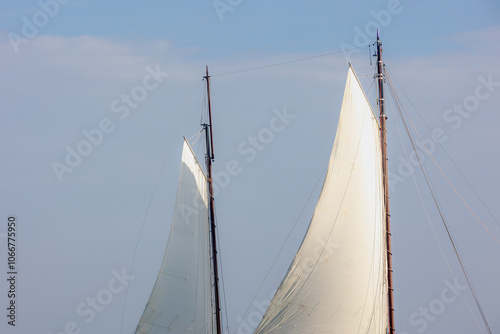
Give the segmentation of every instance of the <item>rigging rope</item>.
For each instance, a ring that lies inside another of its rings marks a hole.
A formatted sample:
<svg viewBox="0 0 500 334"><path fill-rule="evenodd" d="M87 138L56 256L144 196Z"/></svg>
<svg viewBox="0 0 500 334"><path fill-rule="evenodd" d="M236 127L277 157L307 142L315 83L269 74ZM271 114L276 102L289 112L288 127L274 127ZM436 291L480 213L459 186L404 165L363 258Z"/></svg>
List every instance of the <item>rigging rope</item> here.
<svg viewBox="0 0 500 334"><path fill-rule="evenodd" d="M449 271L454 279L456 279L456 275L451 267L450 263L445 253L441 243L438 237L435 229L426 206L419 186L416 180L414 173L411 173L412 178L418 194L420 201L428 222L430 226L441 253L447 265ZM460 295L464 301L478 328L483 332L482 328L479 324L477 319L472 310L470 304L463 294ZM409 156L407 152L403 141L401 132L398 123L396 123L396 126L398 133L403 149L406 159L409 160ZM394 112L391 108L391 110L395 116ZM391 102L390 98L388 102Z"/></svg>
<svg viewBox="0 0 500 334"><path fill-rule="evenodd" d="M493 220L500 227L500 223L498 220L493 214L482 199L469 181L452 158L448 152L440 142L436 142L441 148L457 170L466 182L469 187L473 192L476 197L481 203L485 209L486 209ZM395 82L404 95L406 97L417 114L422 121L429 130L432 130L430 126L428 125L423 117L413 103L390 70L388 69L384 69L387 71L386 78L388 73L393 78Z"/></svg>
<svg viewBox="0 0 500 334"><path fill-rule="evenodd" d="M157 190L161 177L163 174L169 160L171 154L166 154L164 159L163 164L157 177L153 189L152 193L150 197L142 220L140 229L135 246L133 255L132 260L130 272L130 276L133 276L134 266L139 245L144 228L154 196L156 195ZM121 323L120 328L120 333L124 332L123 331L124 320L127 301L130 284L128 284L125 289L125 298L123 306ZM183 123L186 116L190 109L186 109L183 116ZM167 152L170 152L175 142L175 139L171 144ZM178 126L176 134L174 138L177 138L180 130Z"/></svg>
<svg viewBox="0 0 500 334"><path fill-rule="evenodd" d="M254 295L250 303L236 329L237 333L247 315L257 296L260 293L263 286L271 271L282 252L286 243L287 243L306 207L310 201L312 196L326 173L328 166L328 162L322 173L318 179L314 187L294 223L286 237L273 261L261 283L257 291Z"/></svg>
<svg viewBox="0 0 500 334"><path fill-rule="evenodd" d="M211 77L215 77L228 75L233 74L240 73L257 70L273 67L292 63L308 60L332 55L341 53L366 47L368 45L364 45L362 46L348 49L335 51L314 56L307 57L303 58L300 58L292 60L266 65L250 68L232 71L219 74L211 75Z"/></svg>
<svg viewBox="0 0 500 334"><path fill-rule="evenodd" d="M409 121L418 137L423 144L427 153L431 158L437 167L448 183L452 188L456 194L468 210L474 217L493 238L496 242L500 244L500 241L493 233L484 223L473 210L470 206L461 195L453 184L449 179L435 159L433 155L429 150L425 144L420 134L416 128L413 122L404 108L400 109L398 107L398 111L402 111ZM392 98L397 99L397 104L401 105L401 102L399 98L395 92L392 82L386 72L387 81L388 81L391 93L395 94L396 96ZM415 154L417 151L415 148ZM400 116L403 117L403 115Z"/></svg>
<svg viewBox="0 0 500 334"><path fill-rule="evenodd" d="M445 217L438 200L435 191L432 186L431 182L418 153L416 146L406 120L408 118L419 138L422 139L416 130L411 119L402 105L400 100L393 86L391 81L386 72L386 77L389 84L389 90L394 101L397 109L415 153L423 175L441 219L456 256L459 262L460 266L469 286L476 305L481 316L483 322L489 334L491 334L491 330L485 316L471 280L466 269L451 232L446 221ZM437 166L448 182L452 187L454 191L458 193L437 163L431 153L427 150L428 154L430 155ZM478 219L477 215L472 210L465 202L461 196L459 196L462 201L473 215ZM497 240L495 236L492 236Z"/></svg>
<svg viewBox="0 0 500 334"><path fill-rule="evenodd" d="M203 131L203 129L201 129L201 130L188 139L187 138L188 143L189 141L192 148L193 147L199 139L200 138ZM194 137L194 141L193 139Z"/></svg>
<svg viewBox="0 0 500 334"><path fill-rule="evenodd" d="M222 255L222 249L218 230L220 229L216 228L216 232L218 241L219 241L218 246L219 264L220 262L221 282L223 295L224 305L224 310L226 321L226 328L228 333L230 332L229 329L228 313L227 311L228 307L227 306L226 291L225 287L223 270ZM215 205L214 204L214 209L215 221L217 227L217 213Z"/></svg>

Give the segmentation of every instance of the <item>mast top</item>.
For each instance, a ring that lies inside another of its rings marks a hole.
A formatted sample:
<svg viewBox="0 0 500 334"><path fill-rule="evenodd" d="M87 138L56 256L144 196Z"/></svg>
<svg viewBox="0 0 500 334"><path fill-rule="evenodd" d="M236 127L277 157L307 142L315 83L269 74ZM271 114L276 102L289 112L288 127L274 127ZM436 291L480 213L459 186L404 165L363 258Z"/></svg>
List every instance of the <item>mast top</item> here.
<svg viewBox="0 0 500 334"><path fill-rule="evenodd" d="M202 77L204 78L202 79L207 79L208 80L210 78L208 70L208 65L206 65L206 75Z"/></svg>
<svg viewBox="0 0 500 334"><path fill-rule="evenodd" d="M377 65L377 72L376 76L378 81L379 92L379 96L378 100L380 115L384 115L385 117L385 105L384 100L383 85L384 77L383 70L384 64L382 60L382 43L380 40L378 30L377 28L377 43L376 47Z"/></svg>
<svg viewBox="0 0 500 334"><path fill-rule="evenodd" d="M213 144L212 123L211 103L210 96L210 77L208 71L208 65L206 65L206 75L202 78L206 79L207 83L206 85L207 89L208 115L208 122L207 127L209 128L210 132L210 148L208 152L208 156L210 157L213 162L214 160L214 148Z"/></svg>

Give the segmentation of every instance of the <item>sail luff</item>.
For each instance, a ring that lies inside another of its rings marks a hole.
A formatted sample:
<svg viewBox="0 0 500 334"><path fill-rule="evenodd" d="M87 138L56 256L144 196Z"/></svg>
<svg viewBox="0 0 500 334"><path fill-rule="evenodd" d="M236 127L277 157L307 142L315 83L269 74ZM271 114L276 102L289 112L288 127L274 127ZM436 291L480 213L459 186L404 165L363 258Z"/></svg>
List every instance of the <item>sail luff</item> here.
<svg viewBox="0 0 500 334"><path fill-rule="evenodd" d="M211 271L210 266L208 210L206 177L186 140L183 147L182 160L172 224L162 265L150 297L137 327L135 334L186 333L196 333L203 334L212 333L213 314L212 307L212 288L210 282Z"/></svg>
<svg viewBox="0 0 500 334"><path fill-rule="evenodd" d="M384 216L381 156L379 126L353 70L349 69L339 123L324 185L308 230L300 248L255 333L383 333L386 327L385 270L385 243L383 221Z"/></svg>

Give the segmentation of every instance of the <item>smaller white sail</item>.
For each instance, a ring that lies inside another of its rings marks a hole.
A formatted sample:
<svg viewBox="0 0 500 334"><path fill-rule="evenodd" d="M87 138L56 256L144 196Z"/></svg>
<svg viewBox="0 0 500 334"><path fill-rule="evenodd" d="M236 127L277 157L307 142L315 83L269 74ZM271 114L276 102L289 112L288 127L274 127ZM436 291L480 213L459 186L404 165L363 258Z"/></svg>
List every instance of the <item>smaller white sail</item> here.
<svg viewBox="0 0 500 334"><path fill-rule="evenodd" d="M210 266L208 209L207 194L207 179L186 140L183 147L181 168L172 224L162 265L151 295L143 313L135 334L168 334L186 333L207 334L213 332L212 292L211 285Z"/></svg>
<svg viewBox="0 0 500 334"><path fill-rule="evenodd" d="M347 79L338 127L323 188L307 233L286 275L278 289L255 333L290 334L294 333L379 334L385 333L387 324L386 291L385 279L386 270L384 212L380 139L378 123L354 72L350 66Z"/></svg>

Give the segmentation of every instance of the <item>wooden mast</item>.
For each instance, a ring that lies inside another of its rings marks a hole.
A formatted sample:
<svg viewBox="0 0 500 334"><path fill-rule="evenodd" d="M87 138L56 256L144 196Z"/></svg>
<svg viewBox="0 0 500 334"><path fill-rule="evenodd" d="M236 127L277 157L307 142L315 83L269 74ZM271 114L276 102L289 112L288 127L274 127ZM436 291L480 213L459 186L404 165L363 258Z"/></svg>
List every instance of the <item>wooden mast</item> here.
<svg viewBox="0 0 500 334"><path fill-rule="evenodd" d="M389 199L388 167L386 127L385 102L384 98L383 85L384 78L383 74L382 49L382 44L377 30L377 74L379 93L378 103L380 114L380 129L381 141L382 159L383 179L385 208L386 232L387 260L388 294L388 316L389 334L395 333L394 297L392 260L390 220Z"/></svg>
<svg viewBox="0 0 500 334"><path fill-rule="evenodd" d="M210 77L208 73L208 66L206 66L206 75L203 77L206 81L208 105L208 124L203 124L206 140L206 161L208 178L209 202L210 227L212 251L211 257L212 257L213 274L214 282L214 299L215 309L216 331L217 334L222 334L221 317L221 312L219 292L218 264L217 257L217 249L215 217L213 188L212 169L212 162L214 159L213 145L212 124L210 93Z"/></svg>

